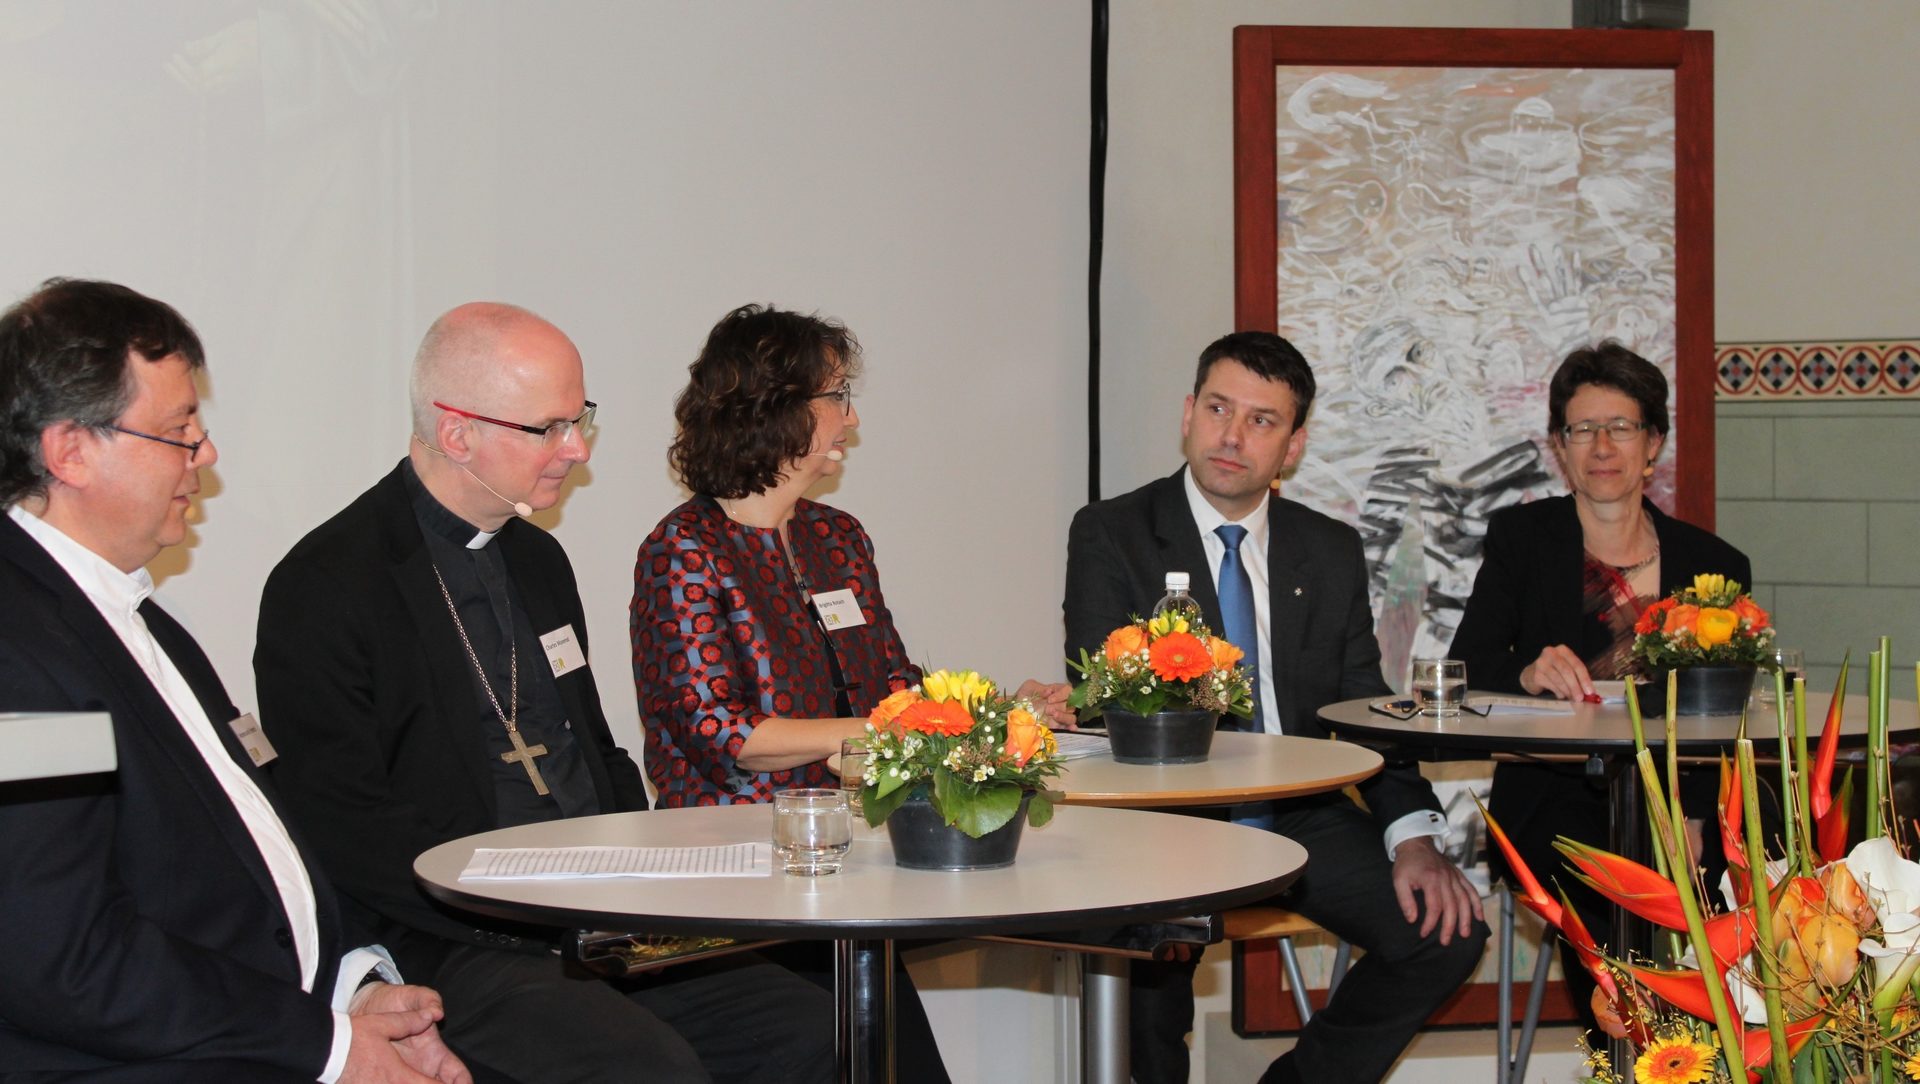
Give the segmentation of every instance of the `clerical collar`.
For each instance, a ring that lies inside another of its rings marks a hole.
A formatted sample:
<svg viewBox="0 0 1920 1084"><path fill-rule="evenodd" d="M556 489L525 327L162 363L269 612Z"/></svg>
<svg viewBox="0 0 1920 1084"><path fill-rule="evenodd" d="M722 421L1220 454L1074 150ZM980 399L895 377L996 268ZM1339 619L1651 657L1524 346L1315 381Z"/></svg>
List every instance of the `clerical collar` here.
<svg viewBox="0 0 1920 1084"><path fill-rule="evenodd" d="M412 507L420 523L441 537L455 544L471 550L484 549L500 532L479 530L439 502L427 488L419 477L410 459L402 460L402 472Z"/></svg>

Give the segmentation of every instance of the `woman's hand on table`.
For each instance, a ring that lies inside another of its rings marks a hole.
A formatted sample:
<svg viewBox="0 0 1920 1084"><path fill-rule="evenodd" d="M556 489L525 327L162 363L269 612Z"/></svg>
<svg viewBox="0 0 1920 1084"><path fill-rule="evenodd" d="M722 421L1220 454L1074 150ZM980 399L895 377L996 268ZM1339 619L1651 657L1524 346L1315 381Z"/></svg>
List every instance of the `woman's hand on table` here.
<svg viewBox="0 0 1920 1084"><path fill-rule="evenodd" d="M1021 684L1015 694L1016 699L1025 699L1041 713L1043 720L1051 729L1078 729L1076 713L1068 703L1071 686L1065 682L1045 684L1029 679Z"/></svg>
<svg viewBox="0 0 1920 1084"><path fill-rule="evenodd" d="M1550 693L1560 700L1578 701L1596 695L1592 680L1583 661L1568 646L1556 644L1544 648L1537 659L1523 670L1520 676L1520 684L1530 694Z"/></svg>

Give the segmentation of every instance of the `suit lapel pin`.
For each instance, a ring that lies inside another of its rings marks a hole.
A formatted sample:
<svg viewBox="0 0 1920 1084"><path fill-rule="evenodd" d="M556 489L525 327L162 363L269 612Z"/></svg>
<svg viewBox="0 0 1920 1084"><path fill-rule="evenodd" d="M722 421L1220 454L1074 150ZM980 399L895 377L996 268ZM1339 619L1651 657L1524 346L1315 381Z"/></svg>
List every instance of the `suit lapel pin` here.
<svg viewBox="0 0 1920 1084"><path fill-rule="evenodd" d="M1303 588L1296 586L1293 590L1293 594L1296 598L1302 596L1304 592Z"/></svg>

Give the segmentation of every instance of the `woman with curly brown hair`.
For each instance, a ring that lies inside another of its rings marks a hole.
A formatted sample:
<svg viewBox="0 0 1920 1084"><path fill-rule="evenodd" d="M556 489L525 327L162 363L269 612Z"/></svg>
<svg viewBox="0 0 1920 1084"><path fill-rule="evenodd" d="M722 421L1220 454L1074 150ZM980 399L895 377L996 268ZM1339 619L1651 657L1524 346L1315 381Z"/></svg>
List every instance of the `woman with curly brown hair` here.
<svg viewBox="0 0 1920 1084"><path fill-rule="evenodd" d="M663 806L769 801L781 789L837 785L831 763L844 739L861 736L871 708L891 692L919 681L879 588L872 542L854 516L803 497L812 487L844 470L846 437L860 424L851 389L861 362L859 342L843 323L750 304L730 312L714 327L674 408L678 430L669 454L674 470L695 496L668 514L639 548L631 616L635 680L645 731L646 766ZM1058 721L1066 722L1065 687L1027 685L1022 692L1058 708Z"/></svg>

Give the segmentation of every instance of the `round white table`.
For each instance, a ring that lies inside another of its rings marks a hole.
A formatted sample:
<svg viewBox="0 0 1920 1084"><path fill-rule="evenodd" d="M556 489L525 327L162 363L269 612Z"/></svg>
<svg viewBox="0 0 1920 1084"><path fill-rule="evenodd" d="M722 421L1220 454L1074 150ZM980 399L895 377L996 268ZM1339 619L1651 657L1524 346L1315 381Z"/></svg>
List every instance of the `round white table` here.
<svg viewBox="0 0 1920 1084"><path fill-rule="evenodd" d="M414 874L431 897L464 909L516 921L571 928L641 928L649 931L753 938L832 939L838 943L837 994L841 1019L843 1081L891 1080L891 939L905 937L958 937L1154 919L1250 902L1283 891L1305 864L1305 850L1286 838L1233 824L1120 809L1061 807L1047 827L1026 829L1017 862L1006 869L951 874L895 867L885 833L859 830L841 873L823 877L632 878L462 882L458 878L476 848L540 848L582 846L697 846L770 840L772 812L770 805L739 805L585 817L498 830L441 844L416 858Z"/></svg>
<svg viewBox="0 0 1920 1084"><path fill-rule="evenodd" d="M1234 731L1216 732L1206 762L1164 765L1121 764L1105 753L1068 761L1053 788L1062 791L1068 804L1136 808L1184 807L1238 803L1325 793L1365 779L1380 771L1383 759L1373 750L1351 742Z"/></svg>
<svg viewBox="0 0 1920 1084"><path fill-rule="evenodd" d="M1225 730L1214 733L1207 760L1196 763L1148 765L1118 763L1106 752L1070 760L1054 783L1068 805L1128 808L1167 808L1221 805L1321 794L1368 778L1382 769L1380 754L1359 744L1303 737ZM1081 959L1084 1044L1083 1079L1090 1084L1125 1084L1130 1079L1129 1036L1130 960L1114 955L1082 954Z"/></svg>

